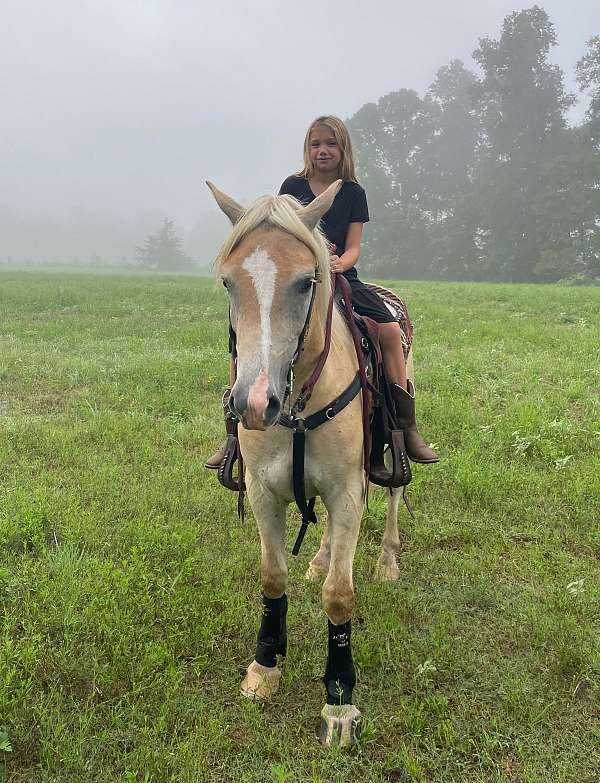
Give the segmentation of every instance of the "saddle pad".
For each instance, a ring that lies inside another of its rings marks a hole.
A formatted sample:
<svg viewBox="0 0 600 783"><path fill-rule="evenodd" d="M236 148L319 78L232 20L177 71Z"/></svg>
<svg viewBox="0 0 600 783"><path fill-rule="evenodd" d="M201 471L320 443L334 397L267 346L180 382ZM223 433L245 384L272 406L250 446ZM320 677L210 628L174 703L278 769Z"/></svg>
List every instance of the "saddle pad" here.
<svg viewBox="0 0 600 783"><path fill-rule="evenodd" d="M405 302L396 294L392 291L376 284L366 283L367 287L379 296L383 300L391 314L395 317L401 328L404 353L406 359L411 349L413 338L413 327L409 317L407 308Z"/></svg>

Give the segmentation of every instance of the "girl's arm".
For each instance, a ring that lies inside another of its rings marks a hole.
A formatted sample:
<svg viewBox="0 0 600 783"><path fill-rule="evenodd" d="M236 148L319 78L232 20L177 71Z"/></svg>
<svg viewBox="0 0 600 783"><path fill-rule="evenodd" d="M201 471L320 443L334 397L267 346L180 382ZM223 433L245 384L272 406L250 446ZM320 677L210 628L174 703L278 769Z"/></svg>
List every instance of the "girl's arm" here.
<svg viewBox="0 0 600 783"><path fill-rule="evenodd" d="M363 227L362 223L357 222L355 223L350 223L347 231L345 251L341 257L332 256L331 270L334 272L344 272L354 267L358 260L360 255L360 246L362 237Z"/></svg>

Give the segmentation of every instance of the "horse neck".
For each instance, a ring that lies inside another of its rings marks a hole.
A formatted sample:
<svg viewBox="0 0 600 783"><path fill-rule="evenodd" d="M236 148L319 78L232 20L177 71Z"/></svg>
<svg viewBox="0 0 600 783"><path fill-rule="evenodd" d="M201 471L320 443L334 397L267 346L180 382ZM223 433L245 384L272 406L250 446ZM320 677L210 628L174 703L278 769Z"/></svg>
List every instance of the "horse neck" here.
<svg viewBox="0 0 600 783"><path fill-rule="evenodd" d="M331 342L327 360L313 394L313 398L318 399L324 395L331 394L331 389L340 390L350 381L356 371L357 364L351 335L344 320L334 305L332 319ZM324 348L325 340L326 312L314 312L305 336L304 347L294 368L296 392L312 374Z"/></svg>

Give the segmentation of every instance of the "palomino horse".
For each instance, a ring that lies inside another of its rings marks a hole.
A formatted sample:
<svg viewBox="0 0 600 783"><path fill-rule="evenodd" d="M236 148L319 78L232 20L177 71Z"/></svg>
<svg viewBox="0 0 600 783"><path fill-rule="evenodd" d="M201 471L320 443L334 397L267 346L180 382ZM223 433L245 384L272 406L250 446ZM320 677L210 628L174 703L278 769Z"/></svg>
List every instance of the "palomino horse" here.
<svg viewBox="0 0 600 783"><path fill-rule="evenodd" d="M281 674L276 657L286 653L287 567L285 550L287 505L295 499L292 482L292 433L277 423L284 405L292 361L294 381L291 402L311 373L323 349L326 314L331 291L328 250L318 225L342 184L339 180L306 207L289 196L264 196L246 210L208 182L218 204L234 226L217 257L216 270L229 295L231 324L237 336L237 375L229 404L243 425L238 437L246 468L247 493L260 533L263 612L255 660L250 664L241 686L243 695L265 700L276 692ZM319 551L310 563L308 578L325 577L322 589L322 604L329 621L328 655L324 679L328 700L322 711L321 741L327 744L351 744L361 712L351 703L356 678L351 651L351 617L354 605L353 564L365 496L361 399L360 393L337 416L306 435L305 476L306 497L320 496L329 514ZM348 326L334 307L330 353L303 416L322 409L341 394L356 376L358 361ZM397 523L399 489L389 493L387 522L376 570L380 579L398 578L396 556L399 550ZM303 350L298 354L299 337L303 337Z"/></svg>

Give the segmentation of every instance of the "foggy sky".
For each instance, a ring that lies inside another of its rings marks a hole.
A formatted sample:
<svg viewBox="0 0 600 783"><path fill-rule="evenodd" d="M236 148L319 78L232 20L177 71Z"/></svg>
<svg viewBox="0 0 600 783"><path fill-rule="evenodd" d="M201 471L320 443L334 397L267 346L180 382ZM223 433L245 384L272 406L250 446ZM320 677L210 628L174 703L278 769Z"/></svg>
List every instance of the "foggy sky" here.
<svg viewBox="0 0 600 783"><path fill-rule="evenodd" d="M204 180L211 179L242 202L278 188L284 177L301 165L301 145L307 124L321 112L349 117L365 103L404 86L424 93L439 67L458 57L476 71L471 55L481 36L499 37L503 16L534 3L499 0L464 0L453 9L446 0L432 0L409 4L398 0L258 1L252 2L172 0L62 0L44 1L3 0L0 34L0 206L58 215L85 210L105 211L131 220L146 212L167 214L188 230L211 207ZM555 25L559 43L551 57L564 69L568 88L575 92L574 69L590 36L600 33L600 3L596 0L549 0L541 3ZM584 98L570 117L579 121L587 104Z"/></svg>

